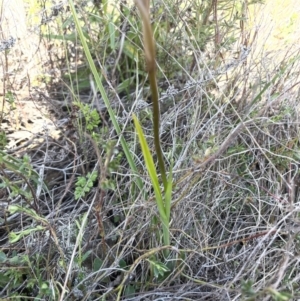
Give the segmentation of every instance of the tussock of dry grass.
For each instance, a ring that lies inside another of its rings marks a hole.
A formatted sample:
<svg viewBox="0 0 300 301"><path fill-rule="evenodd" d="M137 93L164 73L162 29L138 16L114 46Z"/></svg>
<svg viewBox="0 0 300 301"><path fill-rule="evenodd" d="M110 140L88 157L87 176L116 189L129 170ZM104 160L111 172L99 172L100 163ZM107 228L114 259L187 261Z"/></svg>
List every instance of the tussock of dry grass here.
<svg viewBox="0 0 300 301"><path fill-rule="evenodd" d="M75 182L77 177L98 168L96 163L98 159L94 146L74 128L59 140L44 136L44 142L30 151L32 166L48 184L48 189L43 189L38 196L38 215L44 219L44 230L29 235L14 244L7 242L8 231L20 231L38 223L27 214L13 215L1 214L1 248L8 256L28 254L28 262L24 262L24 281L16 290L21 295L27 295L26 285L31 278L40 279L48 283L50 292L61 291L63 286L67 289L64 300L117 300L118 286L124 281L128 287L135 288L135 292L123 294L120 300L246 300L248 296L244 284L251 281L253 294L257 300L271 300L272 291L288 291L297 300L299 292L299 235L300 229L299 204L299 63L298 52L288 52L281 61L270 62L265 54L253 55L258 51L251 51L241 60L235 60L231 54L214 69L212 62L219 57L206 58L194 43L195 61L193 69L176 65L185 74L183 83L174 78L171 84L162 81L160 85L173 86L161 97L162 105L161 136L165 157L170 162L174 158L174 188L171 215L171 242L169 260L176 261L176 268L163 281L152 276L148 259L157 260L162 256L162 238L158 236L158 214L152 190L131 123L131 115L121 107L117 111L125 124L124 133L134 153L141 177L145 183L145 190L133 194L131 183L135 180L125 160L121 160L121 166L110 175L115 181L117 189L103 192L95 184L87 196L76 201L74 197ZM148 140L152 144L150 113L147 106L136 112L142 121ZM141 95L147 94L142 87L136 87L131 108L141 103ZM118 139L110 125L102 140ZM26 204L25 200L15 197L9 204ZM2 271L20 268L4 263ZM0 289L0 296L8 297L7 286ZM4 203L9 191L2 189L1 198ZM39 287L35 286L29 294L37 296ZM105 150L99 147L100 154L105 159ZM83 216L87 214L87 223L83 223ZM254 100L264 88L260 99ZM105 109L100 112L105 117Z"/></svg>

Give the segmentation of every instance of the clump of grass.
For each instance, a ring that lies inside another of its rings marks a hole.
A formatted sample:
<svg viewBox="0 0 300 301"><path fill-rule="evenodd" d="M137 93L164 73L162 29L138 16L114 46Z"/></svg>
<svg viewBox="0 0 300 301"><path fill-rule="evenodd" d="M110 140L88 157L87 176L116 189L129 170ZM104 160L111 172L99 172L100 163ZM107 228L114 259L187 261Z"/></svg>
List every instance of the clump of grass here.
<svg viewBox="0 0 300 301"><path fill-rule="evenodd" d="M31 197L25 208L15 207L18 197L27 197L21 192L23 180L18 178L5 187L7 193L14 186L10 210L5 217L9 219L5 226L17 241L7 243L0 253L0 260L7 269L0 286L12 279L2 291L6 298L23 294L52 300L87 299L139 300L148 297L157 300L162 298L219 300L226 295L228 299L262 300L266 299L292 300L298 297L298 264L294 256L299 250L298 178L299 146L298 107L299 53L287 53L280 62L270 64L265 54L254 48L259 33L247 32L247 6L245 1L209 1L187 5L178 1L140 2L139 14L132 6L104 3L101 10L96 6L76 6L70 1L72 14L66 14L65 24L76 26L84 48L76 44L76 37L66 30L69 46L64 49L69 53L72 43L87 56L83 69L68 72L70 91L76 101L70 109L80 138L67 137L61 145L69 150L65 160L48 162L49 144L32 154L31 162L24 167L32 176L28 184L39 191L35 209ZM35 179L42 174L42 169L59 171L62 176L57 187L45 188ZM6 161L2 161L1 178L10 180L15 171L6 163L13 163L16 170L18 162L1 153ZM81 89L90 85L93 97L90 104L80 103ZM20 218L13 227L13 208ZM83 136L92 143L85 147ZM27 281L25 289L21 282L25 277ZM155 105L153 114L148 103ZM50 238L46 236L47 229L51 230ZM143 18L143 33L139 16ZM98 99L97 88L103 97ZM30 163L38 172L31 171ZM37 159L38 152L44 155Z"/></svg>

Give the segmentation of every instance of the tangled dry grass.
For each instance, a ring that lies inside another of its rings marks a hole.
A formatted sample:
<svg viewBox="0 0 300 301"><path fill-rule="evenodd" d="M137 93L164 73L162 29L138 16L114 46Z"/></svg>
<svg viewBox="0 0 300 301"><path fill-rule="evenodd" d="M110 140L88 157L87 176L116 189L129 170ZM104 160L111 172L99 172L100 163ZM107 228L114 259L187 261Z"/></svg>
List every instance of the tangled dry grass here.
<svg viewBox="0 0 300 301"><path fill-rule="evenodd" d="M149 105L142 101L143 89L138 87L131 96L134 101L124 106L115 95L116 113L124 126L123 133L129 143L141 176L145 184L144 191L133 190L136 179L123 156L107 178L115 183L115 189L101 189L99 178L85 196L77 200L74 196L77 178L99 169L100 162L118 155L108 156L104 141L116 140L115 150L120 150L119 139L109 121L104 107L98 110L106 127L101 133L102 144L95 145L83 132L85 121L74 106L68 107L68 123L60 122L60 138L53 138L45 132L41 135L43 139L30 148L23 147L14 152L15 157L30 156L32 167L47 186L23 180L22 175L1 165L1 177L25 191L29 188L34 198L29 202L24 195L11 196L12 186L1 188L1 206L5 209L1 213L1 273L9 277L0 276L0 296L4 298L32 298L38 296L44 300L190 300L299 300L299 235L300 231L299 202L299 49L292 49L279 61L246 49L246 55L240 54L239 59L230 57L215 70L206 57L199 49L196 64L190 70L193 77L182 84L174 79L174 84L160 83L169 87L162 96L161 136L165 158L174 161L174 186L171 216L171 246L162 247L162 239L158 233L157 211L151 186L131 122L132 111L139 115L151 144L151 125L149 121ZM151 262L159 261L164 248L171 250L167 261L174 263L171 272L155 277ZM31 231L13 244L11 233L24 233L29 229L35 229L39 224L44 227L36 231ZM7 210L8 206L17 205L28 209L14 213ZM219 59L217 55L209 61Z"/></svg>

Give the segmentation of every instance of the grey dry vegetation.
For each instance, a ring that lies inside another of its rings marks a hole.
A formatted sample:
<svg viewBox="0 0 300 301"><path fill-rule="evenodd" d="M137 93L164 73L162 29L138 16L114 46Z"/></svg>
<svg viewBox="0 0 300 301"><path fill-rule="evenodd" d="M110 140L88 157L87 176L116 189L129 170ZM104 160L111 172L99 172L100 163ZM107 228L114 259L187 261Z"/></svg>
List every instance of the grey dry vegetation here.
<svg viewBox="0 0 300 301"><path fill-rule="evenodd" d="M137 6L126 1L71 1L36 1L35 6L28 8L40 22L33 30L39 33L41 45L47 45L48 74L28 83L32 103L45 102L59 132L59 137L52 137L48 129L44 129L27 141L9 148L6 127L9 113L3 109L6 103L12 111L18 101L9 69L14 52L14 36L0 43L3 71L3 101L1 117L0 184L0 290L0 300L233 300L300 300L299 251L300 247L299 166L299 49L295 45L286 51L284 56L271 55L257 48L258 30L248 25L249 8L261 1L239 0L184 1L180 0L150 1L136 1ZM160 111L152 111L157 87ZM155 137L155 126L159 126L159 142ZM151 45L152 33L156 51ZM158 157L160 147L164 158ZM147 32L147 20L152 23ZM14 77L20 71L15 66ZM166 171L160 167L161 159Z"/></svg>

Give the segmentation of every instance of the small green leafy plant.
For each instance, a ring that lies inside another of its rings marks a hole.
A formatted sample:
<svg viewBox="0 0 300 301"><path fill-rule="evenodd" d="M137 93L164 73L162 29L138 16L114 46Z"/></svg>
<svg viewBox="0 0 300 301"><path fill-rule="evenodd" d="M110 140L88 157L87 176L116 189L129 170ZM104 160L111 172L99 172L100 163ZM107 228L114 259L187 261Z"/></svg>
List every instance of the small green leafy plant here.
<svg viewBox="0 0 300 301"><path fill-rule="evenodd" d="M9 197L12 198L18 195L22 195L29 204L32 198L36 204L35 192L35 188L39 186L45 187L44 183L40 179L39 175L34 171L31 165L29 156L25 155L24 157L20 159L8 154L4 151L0 151L0 177L1 181L0 185L0 189L4 189L9 188ZM5 171L11 171L16 177L12 180Z"/></svg>
<svg viewBox="0 0 300 301"><path fill-rule="evenodd" d="M163 263L153 259L147 259L150 265L151 272L156 279L158 279L160 277L165 277L163 276L171 270L164 264Z"/></svg>
<svg viewBox="0 0 300 301"><path fill-rule="evenodd" d="M100 123L100 119L99 114L96 109L91 109L90 106L79 101L75 101L73 104L77 107L79 108L80 112L83 116L85 120L85 126L87 131L90 132L94 130L95 128L99 127Z"/></svg>
<svg viewBox="0 0 300 301"><path fill-rule="evenodd" d="M94 172L89 172L86 176L82 176L78 177L76 184L75 184L76 186L74 195L76 200L80 199L80 198L85 196L90 191L93 186L95 181L96 181L98 175L97 171L92 171Z"/></svg>

